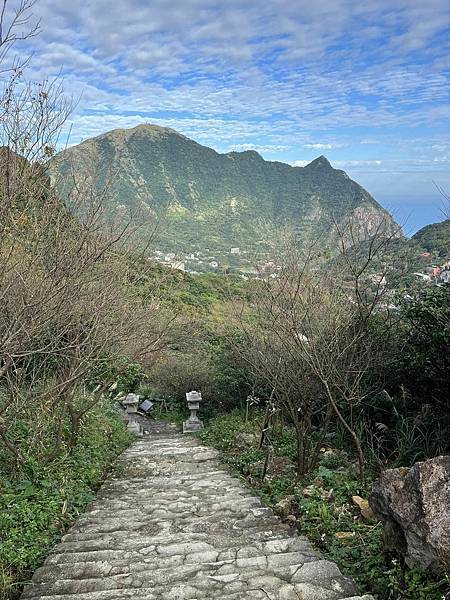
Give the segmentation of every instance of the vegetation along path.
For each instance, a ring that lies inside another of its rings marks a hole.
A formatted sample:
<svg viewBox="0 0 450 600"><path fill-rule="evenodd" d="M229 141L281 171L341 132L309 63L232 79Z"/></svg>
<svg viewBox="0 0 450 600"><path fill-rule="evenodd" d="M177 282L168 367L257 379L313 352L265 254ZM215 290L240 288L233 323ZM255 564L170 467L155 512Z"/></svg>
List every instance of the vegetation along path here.
<svg viewBox="0 0 450 600"><path fill-rule="evenodd" d="M115 473L100 489L98 496L34 575L32 583L22 595L22 599L83 600L192 600L196 599L239 600L243 599L266 600L372 600L371 596L358 597L353 581L342 575L335 564L325 560L313 549L305 538L296 535L239 481L220 466L215 451L201 445L197 439L160 427L135 443L122 455Z"/></svg>

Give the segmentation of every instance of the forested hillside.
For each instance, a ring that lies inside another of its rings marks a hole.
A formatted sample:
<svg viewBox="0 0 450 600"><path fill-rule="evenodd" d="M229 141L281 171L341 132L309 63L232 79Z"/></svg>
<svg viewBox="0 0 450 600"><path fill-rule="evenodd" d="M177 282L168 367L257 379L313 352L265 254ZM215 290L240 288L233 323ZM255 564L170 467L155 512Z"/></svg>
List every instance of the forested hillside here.
<svg viewBox="0 0 450 600"><path fill-rule="evenodd" d="M425 250L428 252L433 253L443 259L450 257L450 220L445 218L442 222L430 224L425 226L412 236L412 240L421 246Z"/></svg>
<svg viewBox="0 0 450 600"><path fill-rule="evenodd" d="M98 188L108 186L112 192L110 211L126 210L157 215L160 223L156 246L161 249L178 253L189 253L208 250L213 257L218 258L235 246L246 252L266 252L273 239L279 237L284 227L295 234L300 244L319 237L323 246L336 241L332 234L332 224L353 217L362 232L373 232L381 221L389 222L390 230L396 229L395 223L385 210L365 190L342 171L333 169L327 159L321 156L303 168L282 163L265 161L256 151L235 152L220 154L170 129L152 125L144 125L128 130L114 130L70 148L57 155L51 164L52 177L63 194L69 178L84 179L88 176Z"/></svg>

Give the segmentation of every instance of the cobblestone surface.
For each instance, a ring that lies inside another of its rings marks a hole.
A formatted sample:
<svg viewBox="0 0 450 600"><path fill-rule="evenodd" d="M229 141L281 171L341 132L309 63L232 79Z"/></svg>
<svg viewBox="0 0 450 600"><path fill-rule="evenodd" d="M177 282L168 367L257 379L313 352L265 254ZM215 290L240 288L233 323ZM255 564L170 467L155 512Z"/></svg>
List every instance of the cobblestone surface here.
<svg viewBox="0 0 450 600"><path fill-rule="evenodd" d="M239 481L220 466L215 451L202 446L194 437L183 436L164 426L154 427L151 434L133 444L120 458L117 473L102 486L96 498L34 575L32 583L23 593L22 600L198 600L202 599L229 600L373 600L371 596L358 596L353 582L342 575L335 564L322 558L303 537L297 535L267 508Z"/></svg>

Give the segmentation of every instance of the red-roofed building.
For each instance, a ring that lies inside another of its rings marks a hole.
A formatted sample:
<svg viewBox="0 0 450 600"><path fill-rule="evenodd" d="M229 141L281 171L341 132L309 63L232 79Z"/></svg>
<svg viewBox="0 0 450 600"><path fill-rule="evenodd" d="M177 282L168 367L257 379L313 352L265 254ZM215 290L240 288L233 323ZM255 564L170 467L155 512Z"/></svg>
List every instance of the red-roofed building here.
<svg viewBox="0 0 450 600"><path fill-rule="evenodd" d="M441 273L442 269L440 266L433 266L431 270L431 276L435 278L439 277Z"/></svg>

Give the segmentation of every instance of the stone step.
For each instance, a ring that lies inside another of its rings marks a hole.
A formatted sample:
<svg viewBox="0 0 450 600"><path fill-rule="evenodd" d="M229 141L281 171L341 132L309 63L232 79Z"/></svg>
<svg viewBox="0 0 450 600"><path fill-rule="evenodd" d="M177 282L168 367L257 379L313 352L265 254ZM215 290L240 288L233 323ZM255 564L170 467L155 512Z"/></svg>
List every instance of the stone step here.
<svg viewBox="0 0 450 600"><path fill-rule="evenodd" d="M244 582L228 581L227 583L219 582L212 585L211 581L195 582L195 586L189 583L180 585L160 586L149 588L136 588L96 590L63 594L53 592L48 593L42 589L42 594L36 590L29 596L27 592L23 595L24 600L47 600L51 598L55 600L241 600L245 599L252 600L363 600L375 600L371 595L355 596L347 584L331 579L323 582L323 585L307 584L302 583L293 585L284 582L277 578L257 574L254 578ZM204 586L199 588L199 582Z"/></svg>
<svg viewBox="0 0 450 600"><path fill-rule="evenodd" d="M159 549L170 547L174 545L197 544L204 543L220 552L219 559L243 558L267 554L274 555L291 552L299 552L305 555L320 557L319 553L313 550L307 538L300 537L265 539L252 538L246 545L242 543L236 544L237 540L228 536L214 538L214 543L212 547L209 534L178 534L170 536L153 537L146 539L139 536L131 539L121 540L112 537L102 542L97 539L81 542L68 542L60 543L49 556L46 563L56 564L80 562L107 561L118 554L139 560L154 553L158 554ZM97 548L105 545L109 547L101 549Z"/></svg>
<svg viewBox="0 0 450 600"><path fill-rule="evenodd" d="M282 578L286 573L270 574L263 570L248 571L239 573L233 572L224 574L216 573L205 565L190 565L168 570L164 573L123 574L114 576L92 579L55 580L49 583L35 585L23 595L23 599L44 598L66 596L79 600L85 595L91 600L94 593L133 590L149 593L150 597L161 598L184 598L188 599L213 598L232 593L262 590L266 592L269 598L313 600L341 600L355 596L354 584L343 576L317 578L314 583L308 582L289 583Z"/></svg>
<svg viewBox="0 0 450 600"><path fill-rule="evenodd" d="M199 509L197 514L188 513L176 516L161 511L154 515L153 519L147 519L143 516L137 515L131 519L109 518L102 519L98 518L92 519L88 517L81 519L70 529L71 533L81 532L98 534L119 532L124 530L129 531L154 531L156 526L162 529L167 529L172 526L177 527L181 530L194 530L200 526L230 531L242 529L252 530L262 527L266 530L271 527L276 527L278 523L278 518L263 508L255 508L241 509L237 507L235 512L231 509L226 509L220 512L216 511L207 512ZM264 522L260 522L264 517Z"/></svg>
<svg viewBox="0 0 450 600"><path fill-rule="evenodd" d="M236 527L228 520L209 523L205 521L197 523L195 522L183 528L179 523L176 528L179 537L199 534L212 535L216 538L227 536L236 543L246 539L248 544L253 540L274 538L278 536L282 537L291 533L292 529L289 525L284 523L275 528L269 526L265 521L251 527ZM133 534L138 535L142 540L174 533L174 528L170 527L170 522L166 523L165 527L157 523L150 522L138 531L130 531L126 529L118 530L101 534L97 532L90 532L71 530L63 537L64 543L69 542L80 543L91 542L102 546L117 543L122 543L127 547L131 546L134 542Z"/></svg>
<svg viewBox="0 0 450 600"><path fill-rule="evenodd" d="M190 533L205 532L215 536L217 535L222 536L227 534L235 540L246 540L251 541L257 534L263 534L267 537L272 534L276 525L275 521L268 523L260 523L250 524L243 519L230 523L226 518L224 521L211 519L202 521L198 520L191 520L184 523L180 521L173 525L170 520L157 523L150 521L137 527L133 527L133 530L145 536L156 535L161 535L164 533L170 533L175 530L180 533ZM113 535L119 537L127 537L129 530L125 529L118 529L116 525L111 527L98 525L94 527L85 527L81 530L73 529L72 541L81 541L87 539L93 539L102 537L105 535ZM290 532L290 527L286 525L279 531L287 534Z"/></svg>
<svg viewBox="0 0 450 600"><path fill-rule="evenodd" d="M165 590L163 595L155 595L155 593L147 589L111 590L96 592L83 593L74 595L52 595L53 600L195 600L198 596L192 596L189 589L186 593L182 590L175 588L169 591ZM279 593L268 596L266 591L253 589L241 592L224 595L206 596L205 599L224 600L289 600L289 590L283 592L281 597ZM353 596L345 598L345 600L374 600L373 596L367 595L361 596ZM316 595L304 596L302 600L323 600L324 597L319 595L317 592L312 592ZM29 596L30 600L40 600L46 598L45 596ZM299 600L300 596L293 596L294 600Z"/></svg>
<svg viewBox="0 0 450 600"><path fill-rule="evenodd" d="M78 551L105 550L115 548L122 551L146 548L154 545L163 544L183 543L187 541L209 541L212 537L206 531L167 533L151 535L145 535L135 532L122 531L100 536L95 534L69 533L64 536L61 543L56 546L55 551L59 553L64 549L68 552ZM270 545L271 552L275 552L274 547L279 547L288 550L311 550L311 545L304 537L298 536L290 538L293 544L285 546L285 540L290 528L286 525L275 532L263 528L259 531L253 532L248 537L243 530L232 532L239 535L231 535L227 532L213 536L215 546L222 548L254 546L258 548L265 544Z"/></svg>
<svg viewBox="0 0 450 600"><path fill-rule="evenodd" d="M217 548L209 544L196 542L169 546L160 546L144 548L141 552L137 551L119 552L115 550L84 553L73 553L69 555L51 555L44 565L36 571L33 581L40 582L62 575L70 570L72 579L103 577L108 574L113 574L137 572L148 570L154 572L183 565L213 563L214 568L230 571L234 569L263 568L272 571L288 565L297 567L310 562L322 562L319 554L309 550L264 554L251 547L227 549Z"/></svg>
<svg viewBox="0 0 450 600"><path fill-rule="evenodd" d="M103 512L114 514L120 512L124 517L128 513L138 513L149 514L156 510L165 509L171 512L186 511L190 510L192 512L193 508L200 504L204 507L204 503L199 496L192 496L191 498L187 497L158 499L157 501L152 502L151 498L131 499L125 498L121 500L111 499L98 500L94 505L88 506L84 514L94 516ZM222 500L226 503L237 505L237 504L246 505L250 504L255 507L261 507L262 505L258 499L249 495L236 495L233 502L231 494L225 495L221 496L211 496L211 503L218 506Z"/></svg>
<svg viewBox="0 0 450 600"><path fill-rule="evenodd" d="M322 558L303 537L298 536L240 482L219 466L216 452L204 447L193 437L177 435L160 435L137 440L120 458L121 469L100 488L97 498L64 537L34 576L32 585L24 591L23 600L239 600L245 599L260 600L373 600L368 596L358 598L353 582L342 575L335 564Z"/></svg>
<svg viewBox="0 0 450 600"><path fill-rule="evenodd" d="M134 503L128 503L125 507L121 508L113 507L113 511L104 503L99 506L89 508L80 520L89 519L94 520L99 517L106 518L133 518L151 515L157 511L162 511L176 515L189 514L207 514L219 511L217 510L232 512L237 510L241 511L251 508L261 507L261 503L259 499L251 496L240 496L234 497L230 494L221 498L220 496L213 496L207 506L200 498L195 499L177 500L170 502L149 502L139 505L139 511Z"/></svg>
<svg viewBox="0 0 450 600"><path fill-rule="evenodd" d="M98 499L101 507L106 502L116 503L118 502L125 503L128 507L133 506L137 503L151 504L151 499L154 495L158 498L152 505L157 505L164 504L166 499L172 498L173 491L177 489L176 485L171 485L166 488L166 497L159 499L158 497L161 487L153 485L149 485L136 489L122 489L118 486L107 488L102 488L99 493ZM229 499L232 497L235 490L223 487L219 489L215 486L193 486L184 484L185 491L190 494L190 499L194 502L200 501L204 503L204 498L205 492L211 492L211 497L220 503L220 498ZM241 493L235 496L235 501L239 501L239 499L250 497L250 494ZM178 500L185 502L189 497L184 495ZM92 510L90 506L88 510Z"/></svg>
<svg viewBox="0 0 450 600"><path fill-rule="evenodd" d="M103 519L99 516L88 516L82 519L73 527L73 531L78 531L83 530L86 532L92 531L105 532L119 530L123 528L124 522L129 530L144 528L152 521L159 524L163 524L168 522L182 526L203 522L207 522L218 518L222 519L233 519L235 527L239 527L241 523L245 527L248 522L253 518L259 518L265 514L263 513L252 514L250 507L247 514L245 507L235 507L235 509L228 508L223 510L220 514L216 511L209 512L204 509L199 509L193 513L192 511L181 513L174 519L174 513L161 509L156 509L152 514L148 515L143 514L125 518L107 516ZM274 516L267 516L267 523L277 524Z"/></svg>
<svg viewBox="0 0 450 600"><path fill-rule="evenodd" d="M106 493L110 494L116 491L123 492L124 489L131 495L144 495L147 493L151 493L156 489L165 490L166 493L171 493L179 487L184 491L191 489L197 491L208 489L215 489L215 485L224 490L243 490L242 486L238 485L236 480L231 479L228 474L218 472L215 470L210 472L206 476L205 472L187 474L183 477L175 476L166 476L152 477L149 472L147 478L138 477L132 478L112 479L101 487L99 497L101 498ZM215 477L209 477L212 473Z"/></svg>
<svg viewBox="0 0 450 600"><path fill-rule="evenodd" d="M237 479L232 477L229 473L223 470L218 469L216 464L215 468L208 472L208 478L206 479L202 476L202 472L185 474L185 475L175 474L157 477L152 477L150 473L145 477L138 478L134 477L129 479L123 475L113 477L102 486L102 488L111 485L135 485L139 483L144 485L152 481L161 483L170 482L174 485L178 485L197 481L202 486L208 487L212 486L215 481L232 485L237 488L242 486Z"/></svg>
<svg viewBox="0 0 450 600"><path fill-rule="evenodd" d="M266 588L276 591L281 584L306 584L313 579L315 588L332 585L339 591L345 591L354 594L354 585L341 575L336 565L329 561L322 560L316 555L306 555L302 552L280 552L272 554L247 556L252 551L242 549L220 555L211 545L204 542L197 542L155 547L148 555L150 562L133 562L130 556L92 562L72 562L68 564L53 564L49 561L34 574L33 581L40 596L50 596L55 592L62 594L75 594L120 589L124 586L138 588L154 588L179 582L187 585L194 577L197 588L206 578L208 585L204 588L228 586L243 588L250 586L258 579L264 580ZM271 546L266 544L265 549L270 552ZM115 552L115 557L119 557L120 553Z"/></svg>

